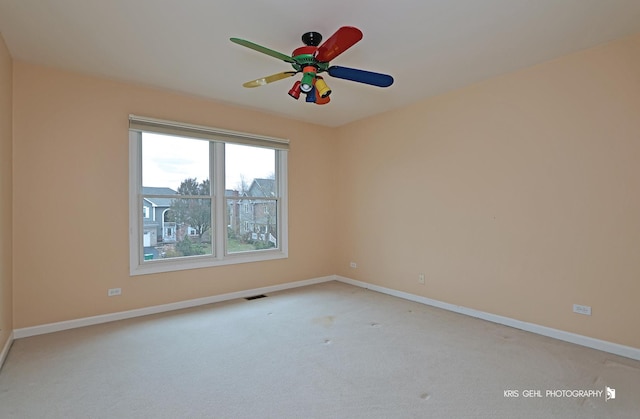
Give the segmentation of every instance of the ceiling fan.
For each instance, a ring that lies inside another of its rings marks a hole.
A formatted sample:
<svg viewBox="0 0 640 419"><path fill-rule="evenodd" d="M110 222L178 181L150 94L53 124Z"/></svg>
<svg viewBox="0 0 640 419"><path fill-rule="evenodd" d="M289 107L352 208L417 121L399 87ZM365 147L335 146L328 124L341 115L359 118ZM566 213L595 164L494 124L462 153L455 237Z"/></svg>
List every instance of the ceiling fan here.
<svg viewBox="0 0 640 419"><path fill-rule="evenodd" d="M244 83L244 87L251 88L261 86L302 73L302 79L295 82L293 86L289 91L289 95L295 99L299 99L301 93L306 94L306 101L318 104L327 104L330 100L331 90L320 74L325 72L333 77L362 83L380 87L387 87L393 84L394 78L389 75L351 68L338 66L330 66L329 62L341 54L362 39L363 35L359 29L351 26L342 26L321 45L322 37L318 32L308 32L302 35L302 40L305 45L294 50L291 56L275 51L249 41L238 38L229 38L232 42L284 61L291 64L295 71L287 71L264 77Z"/></svg>

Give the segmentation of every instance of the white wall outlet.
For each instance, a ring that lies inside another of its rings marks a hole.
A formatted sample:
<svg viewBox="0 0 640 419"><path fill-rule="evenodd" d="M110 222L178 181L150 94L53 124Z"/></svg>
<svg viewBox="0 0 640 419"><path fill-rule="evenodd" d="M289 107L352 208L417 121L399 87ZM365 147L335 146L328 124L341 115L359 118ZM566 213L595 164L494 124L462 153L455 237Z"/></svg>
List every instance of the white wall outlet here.
<svg viewBox="0 0 640 419"><path fill-rule="evenodd" d="M357 263L355 262L350 262L350 268L355 268L353 269L357 268Z"/></svg>
<svg viewBox="0 0 640 419"><path fill-rule="evenodd" d="M121 295L122 292L121 288L113 288L108 290L108 295L109 297Z"/></svg>
<svg viewBox="0 0 640 419"><path fill-rule="evenodd" d="M581 305L577 304L573 304L573 312L580 314L587 315L591 316L591 307L589 306Z"/></svg>
<svg viewBox="0 0 640 419"><path fill-rule="evenodd" d="M424 273L420 273L418 276L418 281L419 283L424 285L425 283L425 275Z"/></svg>

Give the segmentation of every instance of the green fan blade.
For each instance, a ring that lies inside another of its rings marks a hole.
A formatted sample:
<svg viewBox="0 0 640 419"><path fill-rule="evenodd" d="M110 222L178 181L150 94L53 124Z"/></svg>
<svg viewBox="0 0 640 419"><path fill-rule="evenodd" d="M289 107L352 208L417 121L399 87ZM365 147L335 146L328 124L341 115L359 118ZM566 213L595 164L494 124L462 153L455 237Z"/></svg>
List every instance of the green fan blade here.
<svg viewBox="0 0 640 419"><path fill-rule="evenodd" d="M293 71L284 72L275 74L244 83L243 86L247 88L259 87L267 84L273 82L286 78L291 77L297 73Z"/></svg>
<svg viewBox="0 0 640 419"><path fill-rule="evenodd" d="M246 40L238 38L230 38L231 41L235 43L276 58L284 61L290 63L295 63L292 57L287 55L267 48Z"/></svg>

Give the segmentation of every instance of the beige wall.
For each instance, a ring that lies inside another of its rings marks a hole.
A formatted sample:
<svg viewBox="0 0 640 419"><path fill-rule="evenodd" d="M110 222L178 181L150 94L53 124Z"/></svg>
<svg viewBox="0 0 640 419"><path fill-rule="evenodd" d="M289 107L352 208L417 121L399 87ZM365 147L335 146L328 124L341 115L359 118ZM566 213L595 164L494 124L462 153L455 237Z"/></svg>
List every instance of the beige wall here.
<svg viewBox="0 0 640 419"><path fill-rule="evenodd" d="M337 274L475 309L639 348L640 284L640 35L631 37L426 100L409 107L342 127L339 131L340 224L341 240ZM592 306L592 317L572 313L572 303ZM417 282L419 272L426 273L426 285ZM358 269L349 269L350 260L358 263Z"/></svg>
<svg viewBox="0 0 640 419"><path fill-rule="evenodd" d="M173 93L40 67L16 61L14 65L14 307L14 327L19 328L173 302L334 274L334 214L326 209L333 207L335 178L329 168L333 164L335 140L331 129L270 116ZM130 113L290 139L289 168L289 259L133 277L129 277L128 206L128 117ZM107 298L107 288L122 287L123 296Z"/></svg>
<svg viewBox="0 0 640 419"><path fill-rule="evenodd" d="M12 331L12 59L0 33L0 352L4 346Z"/></svg>

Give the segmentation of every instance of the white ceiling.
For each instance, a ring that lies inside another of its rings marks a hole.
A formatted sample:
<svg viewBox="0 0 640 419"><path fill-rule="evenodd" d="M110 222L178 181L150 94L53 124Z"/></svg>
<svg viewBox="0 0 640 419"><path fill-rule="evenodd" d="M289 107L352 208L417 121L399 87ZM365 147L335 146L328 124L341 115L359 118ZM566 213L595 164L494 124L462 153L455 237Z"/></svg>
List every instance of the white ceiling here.
<svg viewBox="0 0 640 419"><path fill-rule="evenodd" d="M330 126L338 126L501 74L549 60L640 31L640 0L261 0L0 0L0 30L14 59L178 91L287 117ZM287 63L229 42L229 37L239 37L287 54L302 45L300 38L304 32L317 31L326 39L343 25L356 26L363 31L365 38L330 64L392 74L396 82L387 89L326 77L333 91L330 104L322 106L293 100L286 94L296 78L291 78L253 89L242 88L243 82L291 69Z"/></svg>

